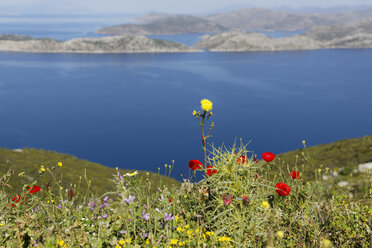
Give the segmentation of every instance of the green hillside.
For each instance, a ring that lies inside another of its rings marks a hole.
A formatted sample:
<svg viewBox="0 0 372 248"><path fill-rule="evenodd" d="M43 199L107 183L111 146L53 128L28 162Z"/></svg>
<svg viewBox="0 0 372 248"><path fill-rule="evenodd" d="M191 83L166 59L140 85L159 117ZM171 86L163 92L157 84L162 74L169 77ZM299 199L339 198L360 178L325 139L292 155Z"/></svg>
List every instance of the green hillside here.
<svg viewBox="0 0 372 248"><path fill-rule="evenodd" d="M52 151L33 149L12 150L0 148L0 176L4 175L11 169L13 174L10 178L9 182L0 181L1 184L7 193L12 194L19 192L24 184L30 184L36 180L38 185L44 186L48 183L54 182L51 173L58 179L61 179L62 186L66 189L78 190L82 195L88 191L88 181L91 180L90 192L98 196L114 189L114 185L110 180L116 172L115 169L85 160L79 159L73 156ZM301 169L302 173L310 177L315 169L322 167L340 171L340 175L335 182L348 179L349 180L359 180L359 173L352 173L361 163L372 162L372 146L371 144L372 136L368 136L363 138L357 138L338 141L330 144L314 146L277 155L282 166L291 165L295 165ZM179 186L180 182L172 178L145 171L138 171L137 180L145 182L147 180L151 181L151 192L155 191L157 187L164 185L168 187ZM52 172L45 171L42 175L39 175L41 164ZM130 173L134 171L124 170L120 169L120 174ZM58 167L57 162L62 162L64 166ZM24 172L24 176L18 176L20 172ZM265 161L259 161L260 165ZM275 168L272 173L275 175ZM5 183L12 186L5 186Z"/></svg>
<svg viewBox="0 0 372 248"><path fill-rule="evenodd" d="M53 176L60 180L62 185L66 189L71 189L82 194L86 193L88 189L88 181L90 180L91 184L89 192L99 195L103 194L114 189L114 184L109 180L114 178L112 175L117 173L115 169L85 160L66 154L36 149L9 150L9 149L0 148L0 178L11 170L12 175L9 182L5 182L1 179L0 183L4 188L7 193L12 194L18 192L22 189L23 184L29 184L36 180L39 187L45 187L48 181L51 185L53 181ZM151 184L151 191L155 191L157 187L164 185L170 187L173 185L180 185L180 183L174 179L150 172L142 171L138 171L137 180L142 181L150 180ZM121 174L130 173L135 172L133 171L119 169ZM40 170L42 164L46 171L40 175ZM57 166L58 162L62 162L62 167ZM22 177L17 175L24 172ZM12 186L4 186L5 183Z"/></svg>

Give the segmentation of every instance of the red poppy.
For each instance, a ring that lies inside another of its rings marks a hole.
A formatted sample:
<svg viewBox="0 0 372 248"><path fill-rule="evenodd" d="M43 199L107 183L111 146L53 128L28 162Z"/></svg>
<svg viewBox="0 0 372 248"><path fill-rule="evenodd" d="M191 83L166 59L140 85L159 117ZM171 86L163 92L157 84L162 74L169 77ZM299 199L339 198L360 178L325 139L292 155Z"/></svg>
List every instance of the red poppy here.
<svg viewBox="0 0 372 248"><path fill-rule="evenodd" d="M283 183L279 183L275 185L276 190L279 195L281 196L285 196L289 195L289 194L291 190L289 186L287 184Z"/></svg>
<svg viewBox="0 0 372 248"><path fill-rule="evenodd" d="M290 176L294 179L299 179L300 177L299 178L300 173L297 171L292 171L290 174Z"/></svg>
<svg viewBox="0 0 372 248"><path fill-rule="evenodd" d="M270 152L266 152L262 154L263 161L264 160L267 162L272 162L270 161L274 160L275 156L275 154Z"/></svg>
<svg viewBox="0 0 372 248"><path fill-rule="evenodd" d="M201 169L203 165L199 160L190 160L189 163L189 165L188 165L191 170L194 170Z"/></svg>
<svg viewBox="0 0 372 248"><path fill-rule="evenodd" d="M32 187L32 190L30 186L27 186L27 192L28 190L30 194L33 194L41 190L41 187L35 185L35 186Z"/></svg>
<svg viewBox="0 0 372 248"><path fill-rule="evenodd" d="M49 181L46 185L46 190L49 191L50 190L50 186Z"/></svg>
<svg viewBox="0 0 372 248"><path fill-rule="evenodd" d="M244 155L240 156L237 160L237 164L244 164L247 159L248 162L248 158Z"/></svg>
<svg viewBox="0 0 372 248"><path fill-rule="evenodd" d="M227 195L223 195L224 201L224 205L227 206L230 204L231 204L233 197L232 195L228 194Z"/></svg>
<svg viewBox="0 0 372 248"><path fill-rule="evenodd" d="M254 175L256 176L256 179L258 179L258 174Z"/></svg>
<svg viewBox="0 0 372 248"><path fill-rule="evenodd" d="M212 165L208 166L207 169L206 174L209 176L211 176L216 173L217 173L217 170L215 169L211 169L216 167Z"/></svg>
<svg viewBox="0 0 372 248"><path fill-rule="evenodd" d="M172 198L169 198L169 202L171 206L173 203L172 202Z"/></svg>
<svg viewBox="0 0 372 248"><path fill-rule="evenodd" d="M13 202L17 203L22 199L21 195L17 195L19 196L15 196L14 199L13 197L11 201L15 201ZM15 204L12 203L11 205L14 207L15 207ZM20 203L21 204L25 203L24 202L24 201Z"/></svg>
<svg viewBox="0 0 372 248"><path fill-rule="evenodd" d="M71 188L69 192L70 200L72 200L72 198L74 195L73 191L72 190Z"/></svg>

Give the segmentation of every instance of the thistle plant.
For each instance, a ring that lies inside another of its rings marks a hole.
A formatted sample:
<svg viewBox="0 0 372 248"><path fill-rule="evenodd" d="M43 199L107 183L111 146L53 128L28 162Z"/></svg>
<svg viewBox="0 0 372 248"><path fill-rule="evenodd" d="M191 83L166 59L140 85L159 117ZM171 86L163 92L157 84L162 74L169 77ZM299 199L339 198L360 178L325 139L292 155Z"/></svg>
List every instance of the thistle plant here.
<svg viewBox="0 0 372 248"><path fill-rule="evenodd" d="M204 155L204 166L207 167L207 160L206 143L208 138L211 137L210 134L214 127L214 122L212 122L209 128L207 135L205 135L205 130L204 128L207 121L209 120L213 113L211 110L212 110L213 103L209 100L208 99L205 99L201 100L201 112L199 109L198 113L195 109L193 112L193 114L196 118L197 119L202 130L202 140Z"/></svg>

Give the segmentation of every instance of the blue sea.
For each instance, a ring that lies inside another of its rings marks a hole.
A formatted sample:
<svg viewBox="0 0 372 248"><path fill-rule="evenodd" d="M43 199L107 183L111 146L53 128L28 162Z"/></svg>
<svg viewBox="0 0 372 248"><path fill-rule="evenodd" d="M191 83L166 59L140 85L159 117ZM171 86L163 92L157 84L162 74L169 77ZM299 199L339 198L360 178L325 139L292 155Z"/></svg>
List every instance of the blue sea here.
<svg viewBox="0 0 372 248"><path fill-rule="evenodd" d="M56 151L103 164L108 166L157 172L158 168L175 160L174 178L181 179L180 174L188 175L188 161L192 159L203 161L201 130L191 112L200 108L200 99L207 98L213 102L213 112L212 121L216 124L209 141L216 146L232 146L234 141L248 143L247 149L254 151L259 157L262 152L282 153L302 147L301 141L306 140L309 146L328 143L342 139L370 135L372 130L372 49L337 49L329 50L283 52L201 53L126 54L58 54L0 53L0 146L12 149L30 147ZM192 34L173 38L192 43L198 39L199 35ZM66 28L58 34L62 40L72 36Z"/></svg>

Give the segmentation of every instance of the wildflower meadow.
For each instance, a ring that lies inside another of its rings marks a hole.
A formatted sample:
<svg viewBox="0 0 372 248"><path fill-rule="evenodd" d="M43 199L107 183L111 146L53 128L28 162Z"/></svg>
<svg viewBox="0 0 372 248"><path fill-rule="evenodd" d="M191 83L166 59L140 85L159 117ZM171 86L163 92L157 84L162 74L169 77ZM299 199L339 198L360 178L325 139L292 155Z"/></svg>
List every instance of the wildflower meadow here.
<svg viewBox="0 0 372 248"><path fill-rule="evenodd" d="M372 219L372 187L371 172L361 176L360 183L365 186L358 197L351 196L347 190L325 184L321 177L331 174L333 169L320 165L314 166L306 147L306 141L302 141L303 151L294 161L286 162L270 151L260 154L255 154L247 149L247 144L238 141L231 147L216 147L210 142L215 124L211 121L213 117L213 103L207 99L202 99L200 109L195 110L190 117L197 120L201 129L201 146L203 157L191 157L188 165L178 165L174 163L165 166L163 175L170 177L173 166L188 166L191 175L178 185L161 184L152 191L152 180L139 180L137 170L122 174L118 168L113 169L111 183L115 188L99 196L89 191L79 192L79 187L64 187L62 169L67 170L68 164L61 160L54 165L38 165L39 176L30 183L24 183L18 193L10 196L8 188L15 187L9 184L11 177L26 177L27 173L15 173L10 169L1 177L0 208L0 247L53 247L57 248L68 247L160 247L268 247L372 247L371 223ZM55 180L44 184L43 178L48 175ZM83 171L82 176L89 182Z"/></svg>

